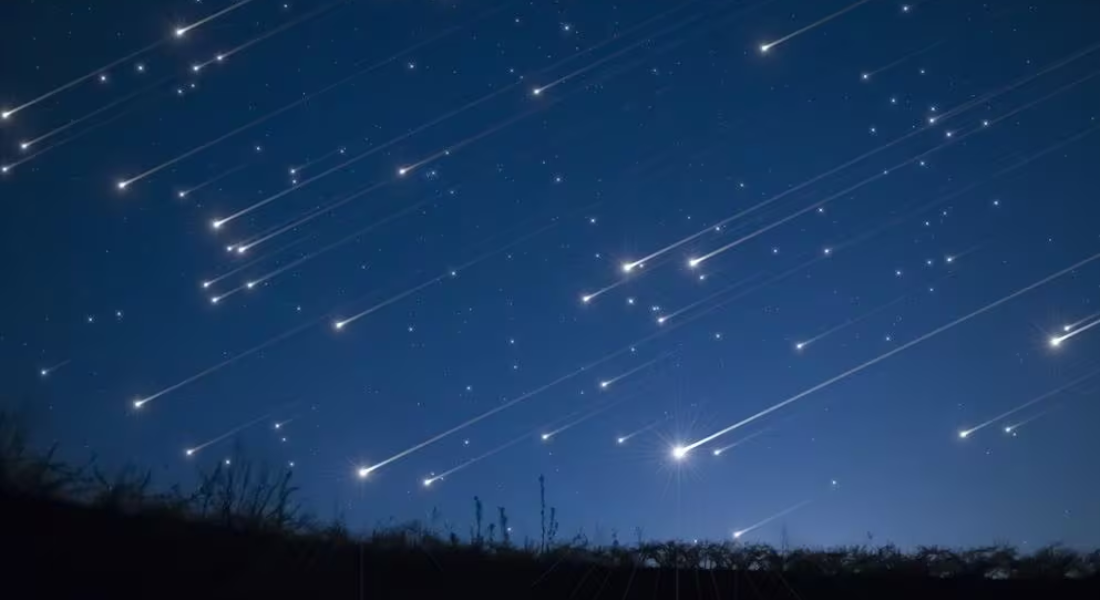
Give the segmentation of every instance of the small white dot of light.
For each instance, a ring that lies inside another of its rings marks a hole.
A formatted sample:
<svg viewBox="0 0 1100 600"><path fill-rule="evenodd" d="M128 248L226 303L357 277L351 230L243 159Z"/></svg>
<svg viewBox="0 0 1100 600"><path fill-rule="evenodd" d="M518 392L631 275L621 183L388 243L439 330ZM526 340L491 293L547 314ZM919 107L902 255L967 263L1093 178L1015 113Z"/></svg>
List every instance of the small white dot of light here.
<svg viewBox="0 0 1100 600"><path fill-rule="evenodd" d="M988 120L984 120L983 119L982 124L984 127L988 127L990 125L990 121Z"/></svg>
<svg viewBox="0 0 1100 600"><path fill-rule="evenodd" d="M124 189L128 186L128 182L124 181L119 181L116 186L120 189Z"/></svg>
<svg viewBox="0 0 1100 600"><path fill-rule="evenodd" d="M22 142L21 144L20 142L20 149L22 150L26 150L30 145L30 144L26 142Z"/></svg>
<svg viewBox="0 0 1100 600"><path fill-rule="evenodd" d="M176 28L175 33L176 37L182 37L186 34L186 29L184 28Z"/></svg>
<svg viewBox="0 0 1100 600"><path fill-rule="evenodd" d="M550 434L543 434L542 433L541 438L544 442L550 438Z"/></svg>
<svg viewBox="0 0 1100 600"><path fill-rule="evenodd" d="M224 464L227 466L230 466L231 464L231 460L227 458L227 459L224 460Z"/></svg>
<svg viewBox="0 0 1100 600"><path fill-rule="evenodd" d="M177 195L178 195L179 198L185 198L187 194L187 192L185 191L179 191Z"/></svg>
<svg viewBox="0 0 1100 600"><path fill-rule="evenodd" d="M825 248L823 251L823 252L826 256L831 255L832 251L832 249L830 248Z"/></svg>
<svg viewBox="0 0 1100 600"><path fill-rule="evenodd" d="M257 145L254 148L256 152L262 152L262 146Z"/></svg>
<svg viewBox="0 0 1100 600"><path fill-rule="evenodd" d="M193 72L197 72L201 70L201 65L195 64L197 65L193 65L192 68Z"/></svg>
<svg viewBox="0 0 1100 600"><path fill-rule="evenodd" d="M948 138L952 138L954 133L953 131L948 131L944 134Z"/></svg>
<svg viewBox="0 0 1100 600"><path fill-rule="evenodd" d="M108 81L107 80L107 76L103 74L102 73L99 77L99 81L104 82Z"/></svg>
<svg viewBox="0 0 1100 600"><path fill-rule="evenodd" d="M424 479L423 481L423 485L426 487L430 487L433 481L432 479Z"/></svg>
<svg viewBox="0 0 1100 600"><path fill-rule="evenodd" d="M1011 426L1008 426L1004 427L1004 432L1006 433L1010 433L1012 432L1012 428Z"/></svg>
<svg viewBox="0 0 1100 600"><path fill-rule="evenodd" d="M187 456L191 456L195 453L194 449L186 449L185 451L185 455Z"/></svg>
<svg viewBox="0 0 1100 600"><path fill-rule="evenodd" d="M295 467L295 462L293 461L289 461L288 463L288 467L293 468Z"/></svg>
<svg viewBox="0 0 1100 600"><path fill-rule="evenodd" d="M592 297L589 295L585 295L581 297L582 303L588 303L591 301Z"/></svg>
<svg viewBox="0 0 1100 600"><path fill-rule="evenodd" d="M407 172L408 169L403 167L398 169L398 175L400 176L404 176Z"/></svg>
<svg viewBox="0 0 1100 600"><path fill-rule="evenodd" d="M701 281L705 281L707 277L705 274L701 274L698 276L698 280Z"/></svg>
<svg viewBox="0 0 1100 600"><path fill-rule="evenodd" d="M925 167L926 166L926 162L922 160L922 161L919 162L919 164L921 167Z"/></svg>
<svg viewBox="0 0 1100 600"><path fill-rule="evenodd" d="M139 64L136 65L136 68L138 72L144 72L145 68L144 65L139 63Z"/></svg>
<svg viewBox="0 0 1100 600"><path fill-rule="evenodd" d="M602 388L606 388L610 385L610 381L601 381L598 385Z"/></svg>
<svg viewBox="0 0 1100 600"><path fill-rule="evenodd" d="M625 443L626 439L624 437L620 437L616 439L618 444L622 444Z"/></svg>
<svg viewBox="0 0 1100 600"><path fill-rule="evenodd" d="M532 90L532 94L536 96L537 96L541 94L542 90L541 88L535 88Z"/></svg>
<svg viewBox="0 0 1100 600"><path fill-rule="evenodd" d="M1063 332L1068 332L1071 330L1072 326L1071 325L1067 325L1063 326Z"/></svg>
<svg viewBox="0 0 1100 600"><path fill-rule="evenodd" d="M796 344L796 349L799 350L803 349L806 343L800 342Z"/></svg>
<svg viewBox="0 0 1100 600"><path fill-rule="evenodd" d="M216 61L220 62L224 60L224 55L220 54L216 56Z"/></svg>
<svg viewBox="0 0 1100 600"><path fill-rule="evenodd" d="M719 332L717 332L713 334L714 339L717 340L721 340L722 338L722 334Z"/></svg>
<svg viewBox="0 0 1100 600"><path fill-rule="evenodd" d="M667 318L667 317L662 316L657 318L657 323L658 325L662 325L666 322Z"/></svg>
<svg viewBox="0 0 1100 600"><path fill-rule="evenodd" d="M627 299L627 304L630 305L634 305L635 303L635 299L632 297L628 298Z"/></svg>
<svg viewBox="0 0 1100 600"><path fill-rule="evenodd" d="M9 165L5 165L1 167L0 168L0 172L5 173L6 173L10 170L10 166Z"/></svg>
<svg viewBox="0 0 1100 600"><path fill-rule="evenodd" d="M722 450L720 449L717 449L713 450L713 455L716 456L720 456L722 452Z"/></svg>
<svg viewBox="0 0 1100 600"><path fill-rule="evenodd" d="M40 375L44 377L44 376L48 375L49 371L46 369L41 369L40 371Z"/></svg>

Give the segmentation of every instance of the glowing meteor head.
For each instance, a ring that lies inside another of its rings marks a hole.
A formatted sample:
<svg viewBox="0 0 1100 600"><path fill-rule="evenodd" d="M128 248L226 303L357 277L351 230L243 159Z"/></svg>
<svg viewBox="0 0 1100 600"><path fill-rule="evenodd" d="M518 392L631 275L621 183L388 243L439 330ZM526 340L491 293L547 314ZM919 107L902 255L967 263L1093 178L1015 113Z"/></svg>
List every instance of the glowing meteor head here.
<svg viewBox="0 0 1100 600"><path fill-rule="evenodd" d="M543 441L546 441L550 439L551 435L552 434L546 433L545 433L540 436Z"/></svg>
<svg viewBox="0 0 1100 600"><path fill-rule="evenodd" d="M1053 347L1059 347L1063 340L1063 338L1059 337L1052 337L1050 340L1050 345Z"/></svg>
<svg viewBox="0 0 1100 600"><path fill-rule="evenodd" d="M825 256L831 256L832 252L832 248L827 247L825 248L824 248L823 252Z"/></svg>
<svg viewBox="0 0 1100 600"><path fill-rule="evenodd" d="M658 325L662 325L667 321L668 317L666 316L661 316L656 319L656 321Z"/></svg>
<svg viewBox="0 0 1100 600"><path fill-rule="evenodd" d="M346 324L346 321L336 321L333 325L334 329L338 331L343 329Z"/></svg>
<svg viewBox="0 0 1100 600"><path fill-rule="evenodd" d="M219 54L215 57L216 61L220 62L224 60L225 56L226 55L221 54Z"/></svg>
<svg viewBox="0 0 1100 600"><path fill-rule="evenodd" d="M1013 430L1013 427L1011 426L1005 426L1003 429L1006 434L1011 434Z"/></svg>
<svg viewBox="0 0 1100 600"><path fill-rule="evenodd" d="M734 531L732 535L734 539L738 539L746 532L744 531L738 530L740 531Z"/></svg>
<svg viewBox="0 0 1100 600"><path fill-rule="evenodd" d="M936 123L937 119L935 116L930 116L932 117L928 117L927 121L930 125Z"/></svg>
<svg viewBox="0 0 1100 600"><path fill-rule="evenodd" d="M356 474L359 479L366 479L369 475L372 470L368 467L361 467L357 470Z"/></svg>
<svg viewBox="0 0 1100 600"><path fill-rule="evenodd" d="M688 267L693 269L697 267L702 261L702 259L700 258L690 258L687 263Z"/></svg>
<svg viewBox="0 0 1100 600"><path fill-rule="evenodd" d="M626 438L624 437L620 437L616 440L618 444L623 444L626 442Z"/></svg>
<svg viewBox="0 0 1100 600"><path fill-rule="evenodd" d="M244 254L247 250L249 246L244 245L242 244L243 245L238 245L236 248L236 252L239 254Z"/></svg>
<svg viewBox="0 0 1100 600"><path fill-rule="evenodd" d="M796 351L797 350L801 350L805 347L806 343L807 342L799 342L795 344Z"/></svg>
<svg viewBox="0 0 1100 600"><path fill-rule="evenodd" d="M430 487L435 479L429 478L425 478L422 483L426 487Z"/></svg>
<svg viewBox="0 0 1100 600"><path fill-rule="evenodd" d="M1067 325L1063 326L1063 332L1068 332L1072 329L1072 325Z"/></svg>
<svg viewBox="0 0 1100 600"><path fill-rule="evenodd" d="M630 273L637 265L637 263L626 262L621 265L622 270L626 273Z"/></svg>
<svg viewBox="0 0 1100 600"><path fill-rule="evenodd" d="M128 181L123 180L117 182L117 188L121 190L124 190L129 185Z"/></svg>
<svg viewBox="0 0 1100 600"><path fill-rule="evenodd" d="M25 150L29 148L31 143L27 142L21 142L19 145L21 150Z"/></svg>
<svg viewBox="0 0 1100 600"><path fill-rule="evenodd" d="M185 450L185 455L189 457L191 456L195 453L195 449L191 448Z"/></svg>
<svg viewBox="0 0 1100 600"><path fill-rule="evenodd" d="M719 456L721 455L723 450L720 448L713 450L713 455L715 456Z"/></svg>
<svg viewBox="0 0 1100 600"><path fill-rule="evenodd" d="M187 195L187 191L179 191L177 194L178 197L181 198L181 199L186 197Z"/></svg>
<svg viewBox="0 0 1100 600"><path fill-rule="evenodd" d="M588 304L592 299L594 297L591 295L583 295L581 298L582 303Z"/></svg>
<svg viewBox="0 0 1100 600"><path fill-rule="evenodd" d="M4 166L0 166L0 173L6 173L11 169L10 165L2 165Z"/></svg>
<svg viewBox="0 0 1100 600"><path fill-rule="evenodd" d="M870 79L871 75L869 75L871 74L866 72L861 74L861 79L865 81Z"/></svg>
<svg viewBox="0 0 1100 600"><path fill-rule="evenodd" d="M404 176L408 173L409 169L408 167L402 167L398 169L398 175L400 176Z"/></svg>
<svg viewBox="0 0 1100 600"><path fill-rule="evenodd" d="M604 380L599 383L600 388L602 389L606 389L611 383L612 382L608 380Z"/></svg>
<svg viewBox="0 0 1100 600"><path fill-rule="evenodd" d="M210 302L213 304L217 304L221 299L221 297L219 296L214 296L210 298Z"/></svg>
<svg viewBox="0 0 1100 600"><path fill-rule="evenodd" d="M282 424L280 423L275 423L274 425L274 429L281 429Z"/></svg>
<svg viewBox="0 0 1100 600"><path fill-rule="evenodd" d="M140 400L134 400L132 404L133 408L135 409L139 409L143 407L143 405L148 401L146 400L142 400L138 399Z"/></svg>
<svg viewBox="0 0 1100 600"><path fill-rule="evenodd" d="M256 283L257 282L251 281L250 281L246 283L246 288L249 289L253 289Z"/></svg>
<svg viewBox="0 0 1100 600"><path fill-rule="evenodd" d="M198 72L202 69L202 65L200 64L194 64L196 65L192 65L192 71L194 72Z"/></svg>
<svg viewBox="0 0 1100 600"><path fill-rule="evenodd" d="M537 96L541 95L542 91L542 88L536 88L538 87L532 89L532 95Z"/></svg>
<svg viewBox="0 0 1100 600"><path fill-rule="evenodd" d="M40 371L40 375L44 377L48 375L49 373L48 369L41 369Z"/></svg>
<svg viewBox="0 0 1100 600"><path fill-rule="evenodd" d="M685 459L688 454L689 450L686 446L677 446L672 449L671 453L673 458L678 461Z"/></svg>
<svg viewBox="0 0 1100 600"><path fill-rule="evenodd" d="M759 51L763 54L767 53L770 49L771 48L771 44L763 44L759 46Z"/></svg>
<svg viewBox="0 0 1100 600"><path fill-rule="evenodd" d="M4 112L0 112L0 118L4 119L5 120L9 119L10 117L13 113L13 111L2 111Z"/></svg>
<svg viewBox="0 0 1100 600"><path fill-rule="evenodd" d="M959 431L958 435L960 439L965 439L970 435L971 431L969 430L963 430Z"/></svg>
<svg viewBox="0 0 1100 600"><path fill-rule="evenodd" d="M212 228L216 230L221 228L225 221L216 219L215 219L211 221Z"/></svg>
<svg viewBox="0 0 1100 600"><path fill-rule="evenodd" d="M175 36L178 38L182 37L186 34L187 30L186 28L177 28L174 32Z"/></svg>

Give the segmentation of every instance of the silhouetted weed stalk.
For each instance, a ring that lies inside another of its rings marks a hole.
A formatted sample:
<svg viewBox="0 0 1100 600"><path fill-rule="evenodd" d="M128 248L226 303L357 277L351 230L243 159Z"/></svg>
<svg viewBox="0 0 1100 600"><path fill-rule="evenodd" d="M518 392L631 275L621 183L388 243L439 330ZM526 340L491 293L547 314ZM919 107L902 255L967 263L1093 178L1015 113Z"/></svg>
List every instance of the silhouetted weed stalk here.
<svg viewBox="0 0 1100 600"><path fill-rule="evenodd" d="M199 475L199 484L187 492L175 485L165 491L153 491L150 471L128 467L109 477L94 466L94 461L75 467L56 459L56 444L43 451L32 448L24 423L10 413L0 410L0 495L82 503L104 510L134 514L138 513L209 522L231 529L304 537L330 544L364 543L376 550L408 551L421 548L430 552L475 553L491 558L515 558L557 562L565 560L608 567L702 569L779 572L809 576L876 575L940 578L1073 578L1100 577L1100 550L1081 552L1053 544L1023 555L1007 543L961 550L925 545L906 552L892 544L875 547L865 544L822 549L776 547L735 541L694 543L646 541L640 528L635 529L636 545L621 545L617 531L611 531L612 545L592 545L582 531L567 542L558 541L559 526L555 508L546 504L546 478L539 476L539 541L525 540L522 547L515 547L505 507L497 507L497 520L485 526L482 500L474 496L474 519L468 540L461 540L448 521L440 529L441 513L433 508L428 525L418 520L380 524L366 536L354 536L340 517L323 523L305 513L293 498L299 489L291 484L292 472L258 466L239 455Z"/></svg>

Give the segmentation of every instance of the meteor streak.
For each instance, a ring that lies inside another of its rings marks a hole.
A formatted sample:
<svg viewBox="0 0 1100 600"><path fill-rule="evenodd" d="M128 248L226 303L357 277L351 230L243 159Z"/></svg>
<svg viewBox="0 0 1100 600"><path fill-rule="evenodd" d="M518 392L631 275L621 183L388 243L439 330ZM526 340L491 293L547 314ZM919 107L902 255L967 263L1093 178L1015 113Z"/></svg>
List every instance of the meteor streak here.
<svg viewBox="0 0 1100 600"><path fill-rule="evenodd" d="M1055 336L1050 339L1050 345L1054 347L1058 347L1065 341L1098 325L1100 325L1100 319L1096 319L1071 331L1060 336Z"/></svg>
<svg viewBox="0 0 1100 600"><path fill-rule="evenodd" d="M771 522L795 511L803 507L812 502L812 500L807 500L783 510L777 513L747 527L739 530L734 531L732 535L734 539L739 539L746 534Z"/></svg>
<svg viewBox="0 0 1100 600"><path fill-rule="evenodd" d="M429 487L438 481L444 480L447 477L474 464L499 453L525 440L530 440L534 432L528 432L482 454L466 461L450 469L432 477L425 478L422 483L425 487Z"/></svg>
<svg viewBox="0 0 1100 600"><path fill-rule="evenodd" d="M334 203L324 206L286 224L263 236L237 246L238 251L242 253L250 249L311 221L371 192L391 184L392 180L367 186L345 197Z"/></svg>
<svg viewBox="0 0 1100 600"><path fill-rule="evenodd" d="M765 428L759 430L728 445L713 450L713 456L719 456L727 451L744 443L770 430L770 428Z"/></svg>
<svg viewBox="0 0 1100 600"><path fill-rule="evenodd" d="M1059 394L1084 382L1100 373L1100 369L1094 369L1086 374L1052 390L1042 394L992 418L970 428L959 431L959 437L965 439L977 432L1020 411Z"/></svg>
<svg viewBox="0 0 1100 600"><path fill-rule="evenodd" d="M869 80L881 73L889 70L915 57L923 54L945 43L941 40L933 43L921 49L909 53L896 60L889 63L875 70L865 72L861 74L861 79L865 80Z"/></svg>
<svg viewBox="0 0 1100 600"><path fill-rule="evenodd" d="M106 119L81 130L34 153L23 157L20 160L0 166L0 172L5 174L9 172L20 165L27 163L47 153L79 139L120 119L135 110L136 106L132 106Z"/></svg>
<svg viewBox="0 0 1100 600"><path fill-rule="evenodd" d="M43 141L67 130L83 122L93 118L150 91L155 88L160 86L174 78L172 77L165 77L160 80L105 105L83 116L73 120L33 139L24 141L19 144L21 150L26 150Z"/></svg>
<svg viewBox="0 0 1100 600"><path fill-rule="evenodd" d="M840 16L871 0L859 0L859 1L804 27L773 41L761 45L760 48L761 53L766 53L774 47L830 21L835 18Z"/></svg>
<svg viewBox="0 0 1100 600"><path fill-rule="evenodd" d="M48 376L57 370L65 366L71 362L71 360L67 359L51 366L40 369L39 373L43 378Z"/></svg>
<svg viewBox="0 0 1100 600"><path fill-rule="evenodd" d="M1046 415L1049 411L1049 409L1038 413L1021 421L1005 426L1003 430L1006 434L1015 435L1016 430Z"/></svg>
<svg viewBox="0 0 1100 600"><path fill-rule="evenodd" d="M645 369L671 356L676 351L669 351L655 358L645 362L627 371L609 379L601 380L598 386L602 389L606 389L621 380L629 376Z"/></svg>
<svg viewBox="0 0 1100 600"><path fill-rule="evenodd" d="M651 430L668 420L669 420L669 417L664 417L653 422L641 428L616 438L617 444L624 444L634 437Z"/></svg>
<svg viewBox="0 0 1100 600"><path fill-rule="evenodd" d="M214 63L219 63L238 53L275 35L331 10L343 2L334 2L329 4L321 6L273 29L264 33L257 37L225 52L217 54L214 58L205 62L197 64L192 67L193 71L198 71Z"/></svg>
<svg viewBox="0 0 1100 600"><path fill-rule="evenodd" d="M434 278L428 280L420 284L382 302L342 320L338 320L333 323L334 328L339 331L343 329L350 324L381 309L442 281L449 278L455 277L458 273L529 239L547 231L559 223L554 222L493 250L486 252L475 258Z"/></svg>
<svg viewBox="0 0 1100 600"><path fill-rule="evenodd" d="M247 429L268 418L270 413L264 415L233 428L223 434L211 439L196 446L185 449L185 456L189 457L193 456L202 450L208 447L233 436Z"/></svg>
<svg viewBox="0 0 1100 600"><path fill-rule="evenodd" d="M295 240L271 252L266 256L257 258L229 271L210 279L201 282L201 288L206 289L227 278L281 253L312 238L312 236Z"/></svg>
<svg viewBox="0 0 1100 600"><path fill-rule="evenodd" d="M853 326L909 298L913 296L916 292L910 291L899 296L854 318L845 321L836 325L813 337L797 342L795 346L799 351L813 343L848 327ZM937 283L947 277L945 276L937 279L933 284ZM920 289L924 289L923 285Z"/></svg>
<svg viewBox="0 0 1100 600"><path fill-rule="evenodd" d="M254 1L255 0L242 0L210 15L200 20L188 25L177 27L174 31L175 38L182 38L190 31L222 16L238 9Z"/></svg>
<svg viewBox="0 0 1100 600"><path fill-rule="evenodd" d="M1078 327L1093 320L1093 319L1100 318L1100 312L1097 312L1076 321L1063 326L1063 332L1069 332Z"/></svg>
<svg viewBox="0 0 1100 600"><path fill-rule="evenodd" d="M100 75L104 72L120 64L128 61L157 47L164 43L164 40L153 43L130 54L81 76L19 106L13 108L0 111L0 119L7 120L19 112L64 91L69 89L87 80Z"/></svg>
<svg viewBox="0 0 1100 600"><path fill-rule="evenodd" d="M251 163L246 162L233 167L218 174L213 177L190 188L181 190L176 194L180 198L185 198L189 195L217 182L249 166Z"/></svg>
<svg viewBox="0 0 1100 600"><path fill-rule="evenodd" d="M1097 253L1026 286L1014 292L897 347L778 403L686 446L688 451L698 447L795 402L807 396L860 372L935 336L998 307L1016 298L1097 260L1100 259L1100 253Z"/></svg>

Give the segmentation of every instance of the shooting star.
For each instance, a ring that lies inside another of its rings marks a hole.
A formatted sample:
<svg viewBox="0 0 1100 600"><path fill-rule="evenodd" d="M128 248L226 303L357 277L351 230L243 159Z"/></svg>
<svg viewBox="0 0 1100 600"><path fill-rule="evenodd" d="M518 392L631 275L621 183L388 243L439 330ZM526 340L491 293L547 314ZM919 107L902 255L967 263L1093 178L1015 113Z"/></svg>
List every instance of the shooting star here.
<svg viewBox="0 0 1100 600"><path fill-rule="evenodd" d="M1063 335L1052 337L1049 344L1053 347L1060 347L1065 341L1098 325L1100 325L1100 318L1092 321L1073 329L1068 333L1064 333Z"/></svg>
<svg viewBox="0 0 1100 600"><path fill-rule="evenodd" d="M670 419L670 417L664 417L653 422L641 428L616 438L616 443L621 445L626 443L631 439L641 434L649 431Z"/></svg>
<svg viewBox="0 0 1100 600"><path fill-rule="evenodd" d="M715 456L720 456L726 452L770 430L770 427L766 427L750 434L736 441L725 446L714 449L711 453Z"/></svg>
<svg viewBox="0 0 1100 600"><path fill-rule="evenodd" d="M1050 409L1047 409L1031 416L1021 421L1008 425L1003 428L1004 433L1015 437L1018 429L1044 416L1050 412Z"/></svg>
<svg viewBox="0 0 1100 600"><path fill-rule="evenodd" d="M131 106L102 121L100 121L47 146L32 154L24 156L19 160L0 166L0 173L5 174L10 172L17 167L34 160L41 156L66 145L94 132L118 120L136 110L137 106Z"/></svg>
<svg viewBox="0 0 1100 600"><path fill-rule="evenodd" d="M916 295L918 291L909 291L893 299L886 303L869 310L856 317L849 319L830 328L815 336L797 342L795 345L795 350L802 350L808 346L822 339L849 327L853 326L899 303ZM943 276L933 281L932 285L934 285L950 276ZM921 286L922 291L927 286Z"/></svg>
<svg viewBox="0 0 1100 600"><path fill-rule="evenodd" d="M789 514L811 503L813 500L807 500L783 510L747 527L739 530L735 530L732 534L734 539L739 539L746 534L763 526L773 521Z"/></svg>
<svg viewBox="0 0 1100 600"><path fill-rule="evenodd" d="M188 32L253 2L255 0L240 0L240 1L195 22L187 25L177 27L174 31L175 38L183 38Z"/></svg>
<svg viewBox="0 0 1100 600"><path fill-rule="evenodd" d="M210 446L227 439L251 427L268 418L270 413L264 415L233 428L222 434L198 445L185 449L184 453L188 458L193 456L202 450Z"/></svg>
<svg viewBox="0 0 1100 600"><path fill-rule="evenodd" d="M665 353L655 358L645 362L618 375L607 379L599 381L599 389L605 390L612 386L617 382L638 372L644 370L657 363L664 360L676 352L676 350Z"/></svg>
<svg viewBox="0 0 1100 600"><path fill-rule="evenodd" d="M495 455L525 440L531 440L536 432L528 432L488 451L482 454L468 460L444 472L426 478L422 480L423 487L430 487L435 483L443 480L450 476L479 462Z"/></svg>
<svg viewBox="0 0 1100 600"><path fill-rule="evenodd" d="M1071 323L1067 324L1062 327L1063 332L1067 333L1095 319L1100 318L1100 312L1097 312Z"/></svg>
<svg viewBox="0 0 1100 600"><path fill-rule="evenodd" d="M871 0L859 0L859 1L804 27L773 41L760 45L759 49L762 54L767 53L776 46L786 42L795 37L818 27L870 1Z"/></svg>
<svg viewBox="0 0 1100 600"><path fill-rule="evenodd" d="M1028 285L997 300L952 321L880 355L856 366L748 417L686 446L678 447L674 450L685 454L698 447L714 440L758 419L768 415L803 398L856 374L889 358L1004 304L1016 298L1100 259L1100 253L1097 253Z"/></svg>
<svg viewBox="0 0 1100 600"><path fill-rule="evenodd" d="M879 68L861 73L861 80L867 81L872 79L876 76L906 62L911 59L928 52L944 43L942 40L933 43L921 49L909 53Z"/></svg>
<svg viewBox="0 0 1100 600"><path fill-rule="evenodd" d="M67 359L48 367L42 368L39 371L39 375L42 377L48 377L54 372L63 367L69 364L72 361Z"/></svg>
<svg viewBox="0 0 1100 600"><path fill-rule="evenodd" d="M321 6L279 26L227 51L218 54L213 58L205 62L192 65L192 71L197 72L214 63L220 63L241 52L275 35L311 19L318 17L344 3L340 1Z"/></svg>
<svg viewBox="0 0 1100 600"><path fill-rule="evenodd" d="M178 191L177 196L182 199L231 175L248 167L252 163L246 162L233 167L222 172L192 187Z"/></svg>
<svg viewBox="0 0 1100 600"><path fill-rule="evenodd" d="M1013 408L981 423L973 427L960 430L958 434L958 438L967 439L975 433L1020 411L1064 392L1100 374L1100 369L1094 369L1084 375L1054 389L1044 393Z"/></svg>

